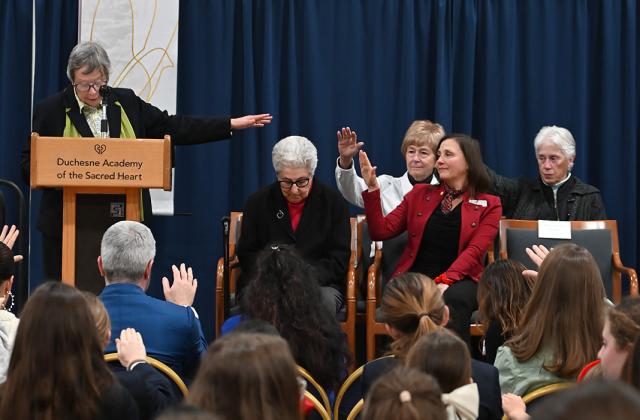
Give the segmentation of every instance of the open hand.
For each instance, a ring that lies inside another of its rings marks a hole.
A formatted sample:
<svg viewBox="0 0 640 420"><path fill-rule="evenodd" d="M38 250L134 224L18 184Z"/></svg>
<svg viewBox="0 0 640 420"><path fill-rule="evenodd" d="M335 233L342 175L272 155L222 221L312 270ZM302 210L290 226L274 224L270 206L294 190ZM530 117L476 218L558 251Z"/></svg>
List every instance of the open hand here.
<svg viewBox="0 0 640 420"><path fill-rule="evenodd" d="M377 180L376 171L377 167L373 166L369 160L366 152L361 150L359 153L359 158L362 177L367 185L369 191L374 191L380 188Z"/></svg>
<svg viewBox="0 0 640 420"><path fill-rule="evenodd" d="M14 224L10 227L5 224L0 232L0 242L3 242L8 248L12 249L19 235L19 231ZM23 259L23 255L14 255L14 262L18 262Z"/></svg>
<svg viewBox="0 0 640 420"><path fill-rule="evenodd" d="M235 130L258 127L262 127L270 123L271 123L273 117L269 114L258 114L256 115L248 115L237 118L232 118L230 121L231 129Z"/></svg>
<svg viewBox="0 0 640 420"><path fill-rule="evenodd" d="M132 362L146 359L146 349L141 334L132 328L126 328L121 331L120 337L115 339L115 342L119 360L123 367L128 368Z"/></svg>
<svg viewBox="0 0 640 420"><path fill-rule="evenodd" d="M337 132L338 144L338 150L340 155L340 159L339 163L341 168L346 169L350 167L355 156L364 144L363 142L357 142L357 134L348 127L344 127Z"/></svg>
<svg viewBox="0 0 640 420"><path fill-rule="evenodd" d="M191 306L194 300L197 287L197 280L193 276L192 267L187 268L183 262L179 268L174 265L172 266L173 276L173 283L171 286L167 277L162 277L162 282L165 299L170 302L183 306Z"/></svg>

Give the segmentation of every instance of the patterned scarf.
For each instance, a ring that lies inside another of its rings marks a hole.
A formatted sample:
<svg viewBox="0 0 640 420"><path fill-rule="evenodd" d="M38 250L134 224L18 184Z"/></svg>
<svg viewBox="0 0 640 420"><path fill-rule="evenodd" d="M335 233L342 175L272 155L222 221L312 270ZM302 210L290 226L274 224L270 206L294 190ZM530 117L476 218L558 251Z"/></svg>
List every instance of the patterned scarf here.
<svg viewBox="0 0 640 420"><path fill-rule="evenodd" d="M443 214L447 214L452 211L453 205L453 201L463 194L465 190L455 190L451 188L445 183L444 186L444 196L441 202L441 210Z"/></svg>

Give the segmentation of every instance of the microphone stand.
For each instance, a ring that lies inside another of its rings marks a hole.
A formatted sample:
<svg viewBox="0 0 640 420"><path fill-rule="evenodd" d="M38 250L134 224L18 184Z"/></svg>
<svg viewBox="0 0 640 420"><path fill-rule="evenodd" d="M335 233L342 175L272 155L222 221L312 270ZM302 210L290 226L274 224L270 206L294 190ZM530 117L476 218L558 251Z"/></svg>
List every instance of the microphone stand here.
<svg viewBox="0 0 640 420"><path fill-rule="evenodd" d="M106 85L100 86L99 92L102 97L102 105L101 109L102 113L101 122L101 133L100 137L105 138L109 137L108 121L107 116L107 100L110 93L110 87Z"/></svg>

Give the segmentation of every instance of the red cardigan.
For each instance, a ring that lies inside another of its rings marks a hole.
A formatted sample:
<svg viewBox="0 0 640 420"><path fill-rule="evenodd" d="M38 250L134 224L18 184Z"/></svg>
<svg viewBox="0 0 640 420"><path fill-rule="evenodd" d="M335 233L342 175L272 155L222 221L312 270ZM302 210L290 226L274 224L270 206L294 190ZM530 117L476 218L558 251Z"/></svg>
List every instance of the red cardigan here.
<svg viewBox="0 0 640 420"><path fill-rule="evenodd" d="M442 200L445 188L441 185L418 184L407 194L397 208L385 217L383 216L380 199L380 190L362 193L371 240L383 241L394 237L408 230L408 242L394 272L394 276L409 270L413 265L420 246L427 221ZM448 279L456 281L468 276L477 282L484 268L484 257L488 248L493 242L498 232L499 221L502 214L502 207L499 197L487 194L478 194L473 201L465 194L463 198L461 213L461 227L458 251L458 256L446 272Z"/></svg>

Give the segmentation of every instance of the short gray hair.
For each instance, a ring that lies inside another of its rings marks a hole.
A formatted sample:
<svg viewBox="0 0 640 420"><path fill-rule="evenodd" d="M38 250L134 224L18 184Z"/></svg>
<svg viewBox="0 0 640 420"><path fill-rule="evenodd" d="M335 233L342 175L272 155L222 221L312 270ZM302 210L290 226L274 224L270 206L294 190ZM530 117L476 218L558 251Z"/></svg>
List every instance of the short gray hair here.
<svg viewBox="0 0 640 420"><path fill-rule="evenodd" d="M313 177L314 175L318 160L317 157L317 150L311 141L304 137L300 136L288 136L276 143L272 151L272 161L275 172L278 173L284 168L296 168L305 167Z"/></svg>
<svg viewBox="0 0 640 420"><path fill-rule="evenodd" d="M76 45L72 50L69 56L67 68L67 76L73 84L75 71L85 67L87 68L83 73L87 74L92 72L95 70L101 70L107 80L109 79L110 69L110 60L106 51L101 45L95 42L84 42Z"/></svg>
<svg viewBox="0 0 640 420"><path fill-rule="evenodd" d="M555 126L543 126L534 139L534 149L536 154L543 143L550 143L558 147L567 158L572 160L575 159L576 151L576 146L574 138L568 129L553 125ZM573 161L569 166L569 171L573 166Z"/></svg>
<svg viewBox="0 0 640 420"><path fill-rule="evenodd" d="M109 227L103 236L101 244L101 255L103 268L107 282L124 282L133 283L143 278L147 265L156 255L155 240L152 233L148 227L138 222L132 221L120 221Z"/></svg>

